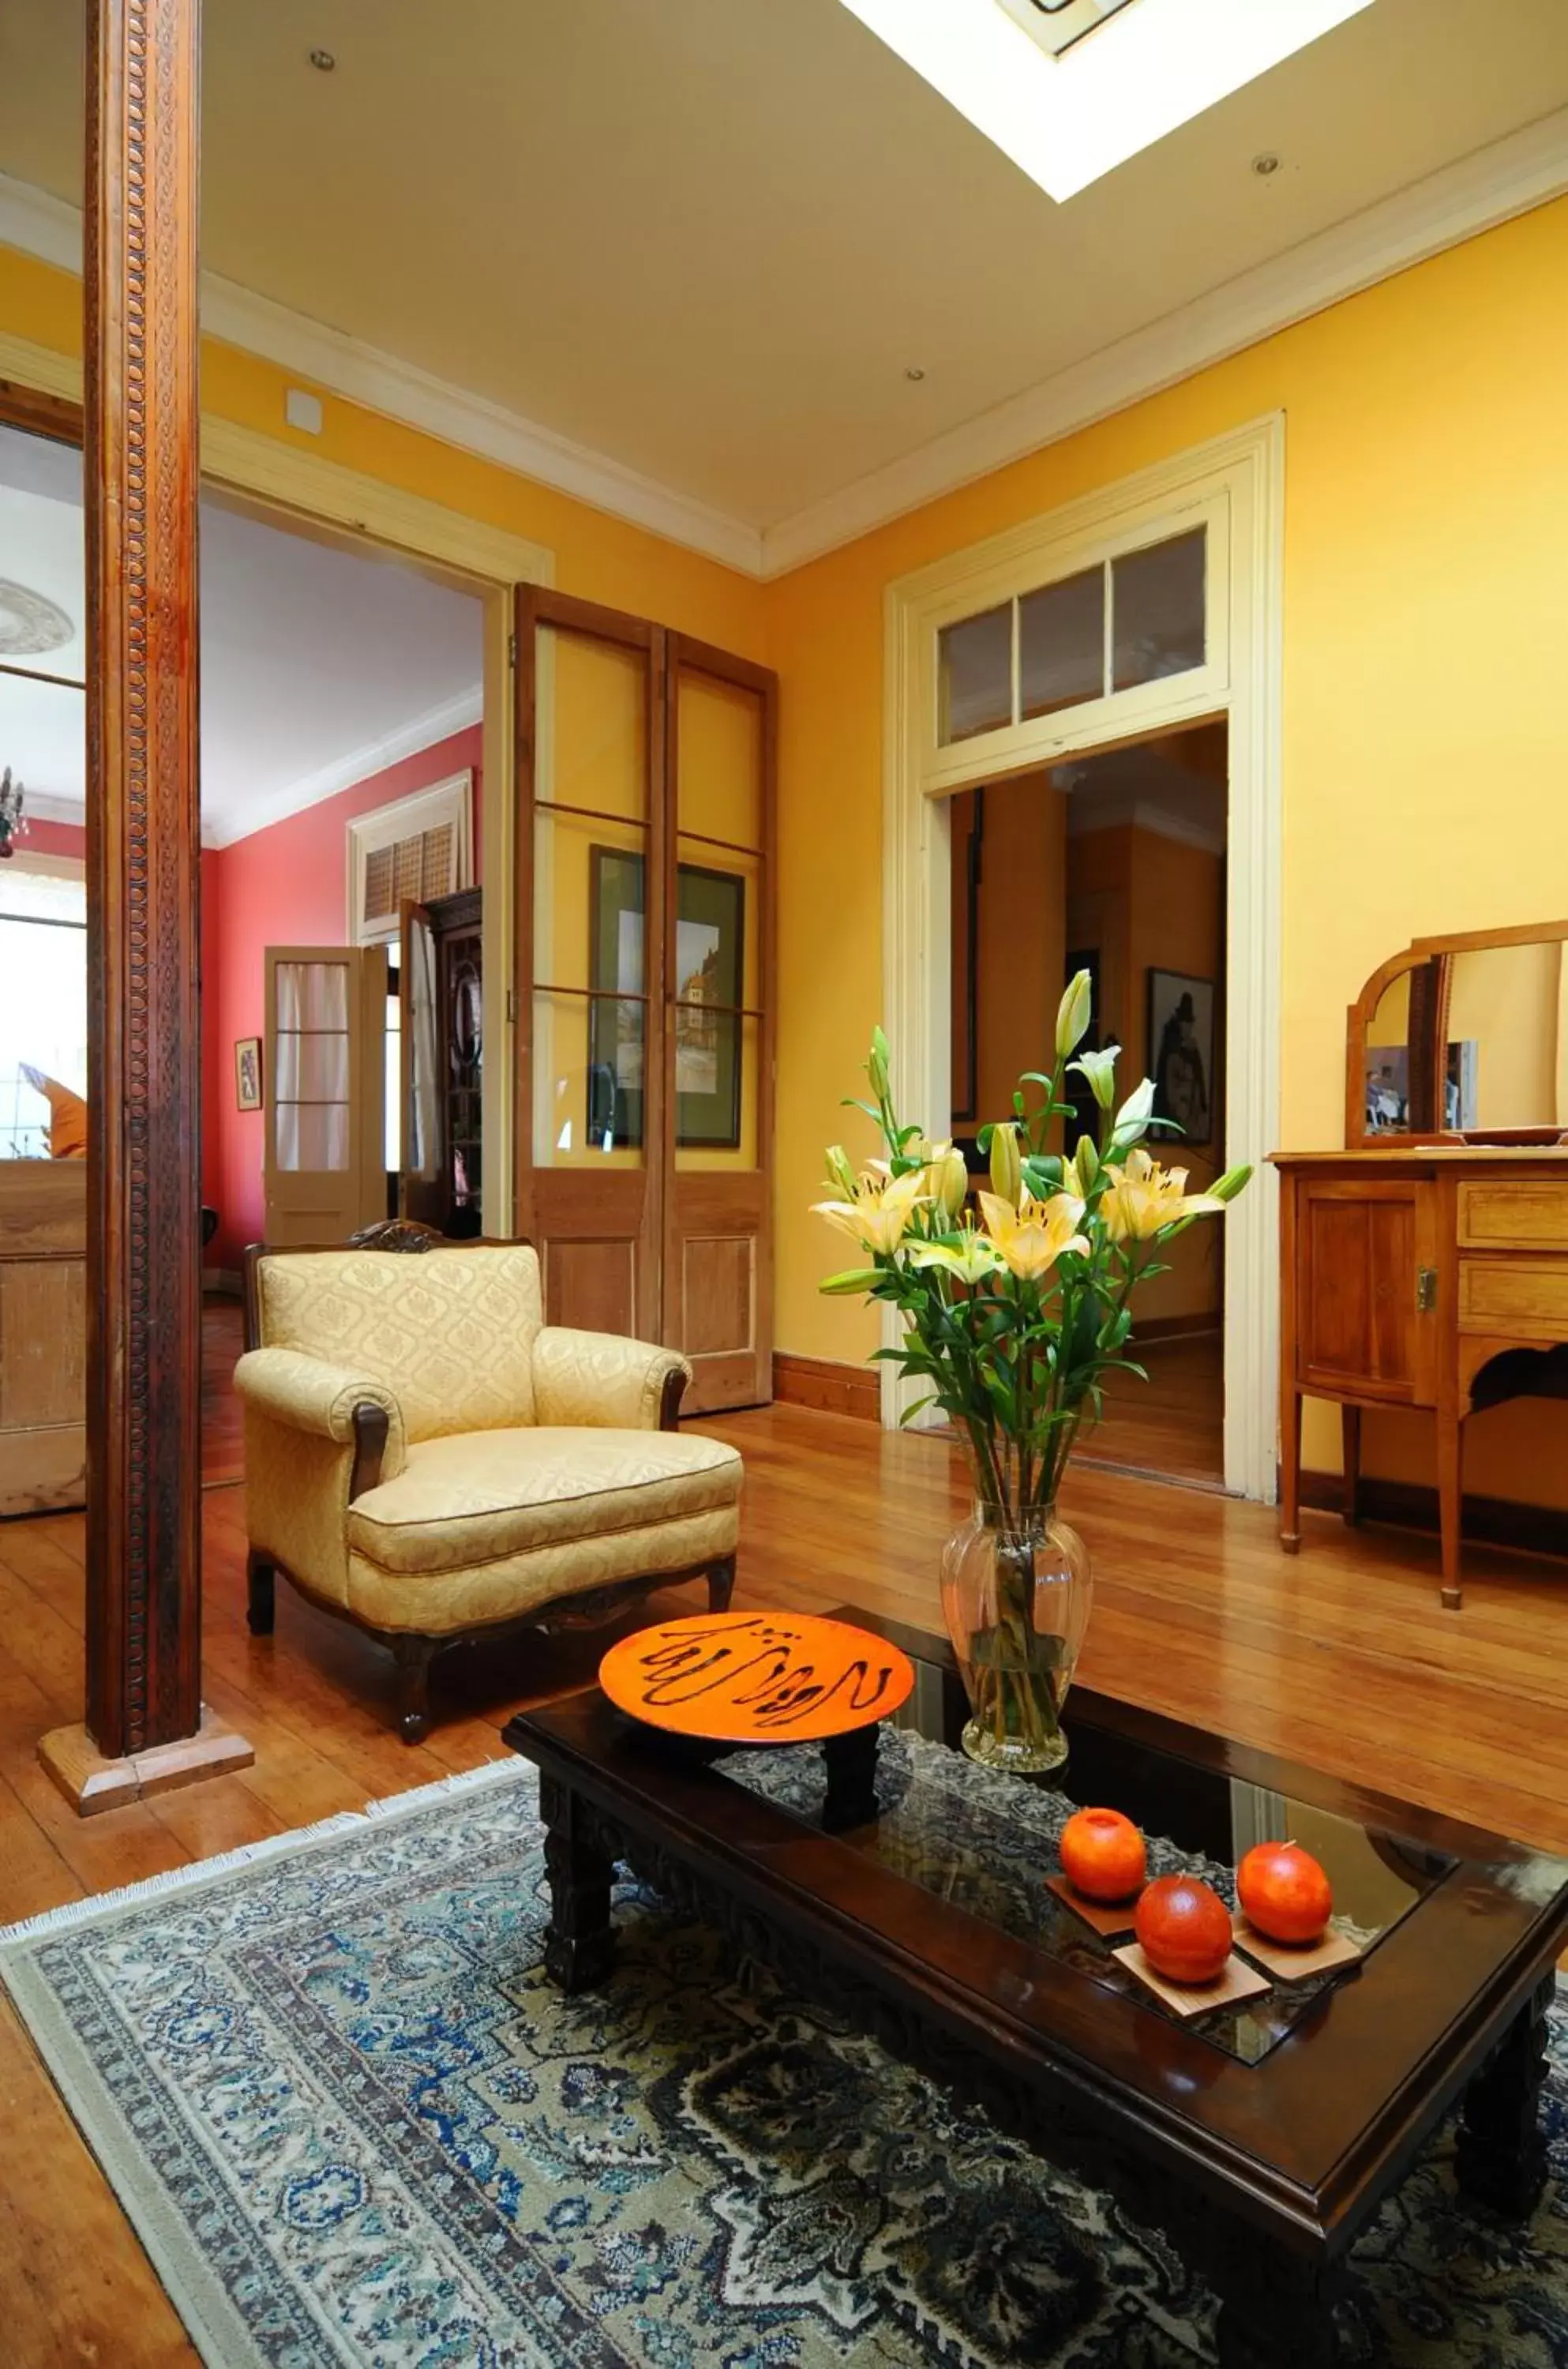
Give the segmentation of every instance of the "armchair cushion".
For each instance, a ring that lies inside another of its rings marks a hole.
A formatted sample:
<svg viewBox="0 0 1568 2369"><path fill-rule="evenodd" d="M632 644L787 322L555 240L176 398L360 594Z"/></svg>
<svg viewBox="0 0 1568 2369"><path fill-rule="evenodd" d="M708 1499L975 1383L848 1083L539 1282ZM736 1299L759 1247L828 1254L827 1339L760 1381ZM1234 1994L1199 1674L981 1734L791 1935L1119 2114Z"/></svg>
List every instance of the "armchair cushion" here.
<svg viewBox="0 0 1568 2369"><path fill-rule="evenodd" d="M346 1448L355 1445L354 1410L366 1402L381 1408L388 1415L388 1436L380 1471L383 1481L389 1481L403 1470L406 1455L403 1418L397 1399L383 1384L368 1376L295 1350L269 1347L247 1352L235 1365L235 1384L247 1410L295 1429Z"/></svg>
<svg viewBox="0 0 1568 2369"><path fill-rule="evenodd" d="M593 1426L658 1431L665 1385L671 1375L681 1374L689 1383L692 1368L679 1353L630 1338L549 1325L540 1332L534 1345L533 1377L536 1423L548 1426Z"/></svg>
<svg viewBox="0 0 1568 2369"><path fill-rule="evenodd" d="M402 1578L411 1593L423 1579L544 1549L565 1549L708 1516L719 1516L728 1542L715 1545L714 1553L732 1552L743 1466L738 1452L724 1444L697 1435L602 1428L519 1427L414 1444L403 1472L358 1497L347 1509L347 1534L351 1555Z"/></svg>

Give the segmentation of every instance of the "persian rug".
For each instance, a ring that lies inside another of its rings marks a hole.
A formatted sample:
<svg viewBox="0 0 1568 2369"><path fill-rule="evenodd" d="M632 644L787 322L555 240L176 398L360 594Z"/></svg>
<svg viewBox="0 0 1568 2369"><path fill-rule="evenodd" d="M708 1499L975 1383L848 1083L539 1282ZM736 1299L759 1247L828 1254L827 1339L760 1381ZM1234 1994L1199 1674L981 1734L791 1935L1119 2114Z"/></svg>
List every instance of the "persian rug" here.
<svg viewBox="0 0 1568 2369"><path fill-rule="evenodd" d="M603 1994L565 2001L543 1976L543 1852L532 1770L513 1760L20 1928L0 1938L0 1973L202 2356L212 2369L1187 2369L1213 2360L1214 2303L1160 2237L951 2102L821 2004L793 1996L629 1883L619 1894L620 1971ZM1357 2249L1358 2282L1345 2318L1347 2358L1403 2368L1548 2369L1568 2361L1568 2028L1554 2016L1547 2113L1555 2185L1526 2231L1461 2206L1450 2179L1452 2133L1442 2134Z"/></svg>

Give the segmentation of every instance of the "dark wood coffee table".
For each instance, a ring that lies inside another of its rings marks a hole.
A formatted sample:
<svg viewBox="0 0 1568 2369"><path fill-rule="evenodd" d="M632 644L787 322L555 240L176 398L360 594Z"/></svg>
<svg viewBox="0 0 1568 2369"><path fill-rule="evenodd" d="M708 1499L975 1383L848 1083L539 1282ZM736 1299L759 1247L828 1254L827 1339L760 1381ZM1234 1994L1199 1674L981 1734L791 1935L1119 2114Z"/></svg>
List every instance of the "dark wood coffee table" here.
<svg viewBox="0 0 1568 2369"><path fill-rule="evenodd" d="M1134 2216L1162 2228L1221 2296L1220 2358L1229 2369L1322 2369L1336 2358L1333 2315L1354 2241L1448 2110L1462 2100L1457 2176L1467 2196L1512 2216L1533 2211L1547 2176L1537 2117L1555 1962L1568 1934L1568 1865L1491 1835L1100 1696L1075 1693L1068 1708L1072 1753L1059 1787L1075 1802L1110 1802L1193 1856L1232 1865L1247 1843L1288 1829L1318 1854L1370 1947L1355 1973L1181 2022L1150 1999L1086 1927L1048 1894L1018 1834L1040 1813L1032 1787L992 1780L955 1819L968 1764L915 1742L863 1742L830 1753L804 1745L761 1764L740 1753L674 1745L623 1717L595 1688L511 1720L503 1740L539 1766L552 1909L545 1965L567 1990L601 1984L613 1971L611 1885L616 1861L771 1962L788 1984L817 1993L1050 2159L1116 2192ZM946 1644L845 1607L843 1617L890 1636L917 1661L917 1692L897 1723L943 1745L954 1744L967 1711Z"/></svg>

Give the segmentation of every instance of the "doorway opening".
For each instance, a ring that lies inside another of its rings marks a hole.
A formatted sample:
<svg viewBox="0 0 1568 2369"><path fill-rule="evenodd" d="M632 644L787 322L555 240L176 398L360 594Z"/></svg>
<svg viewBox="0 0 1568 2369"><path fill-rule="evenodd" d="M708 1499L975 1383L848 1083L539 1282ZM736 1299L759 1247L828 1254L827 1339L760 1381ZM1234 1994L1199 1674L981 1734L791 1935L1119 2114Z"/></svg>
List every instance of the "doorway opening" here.
<svg viewBox="0 0 1568 2369"><path fill-rule="evenodd" d="M1094 1012L1090 1046L1120 1045L1119 1084L1124 1097L1145 1074L1156 1082L1154 1151L1199 1191L1226 1168L1228 727L1224 717L958 792L951 800L952 1131L977 1174L985 1169L974 1139L984 1122L1007 1115L1016 1076L1041 1064L1064 983L1082 969L1091 973ZM1133 1357L1149 1378L1120 1372L1107 1382L1102 1421L1081 1436L1076 1454L1087 1460L1216 1489L1224 1487L1225 1228L1196 1224L1171 1244L1135 1299ZM1086 1096L1082 1117L1063 1123L1070 1144L1093 1110Z"/></svg>

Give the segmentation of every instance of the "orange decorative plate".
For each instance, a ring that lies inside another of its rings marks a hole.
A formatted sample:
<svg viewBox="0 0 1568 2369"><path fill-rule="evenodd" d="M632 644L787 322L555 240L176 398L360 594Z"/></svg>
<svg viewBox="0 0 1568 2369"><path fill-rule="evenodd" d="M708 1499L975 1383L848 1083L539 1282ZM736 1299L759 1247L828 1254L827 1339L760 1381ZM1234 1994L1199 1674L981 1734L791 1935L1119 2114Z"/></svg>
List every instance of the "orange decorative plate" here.
<svg viewBox="0 0 1568 2369"><path fill-rule="evenodd" d="M900 1707L914 1688L914 1668L903 1652L869 1632L836 1620L812 1616L732 1612L688 1618L647 1629L617 1643L602 1657L598 1677L604 1692L616 1706L640 1722L669 1732L715 1741L759 1745L819 1740L874 1724Z"/></svg>

